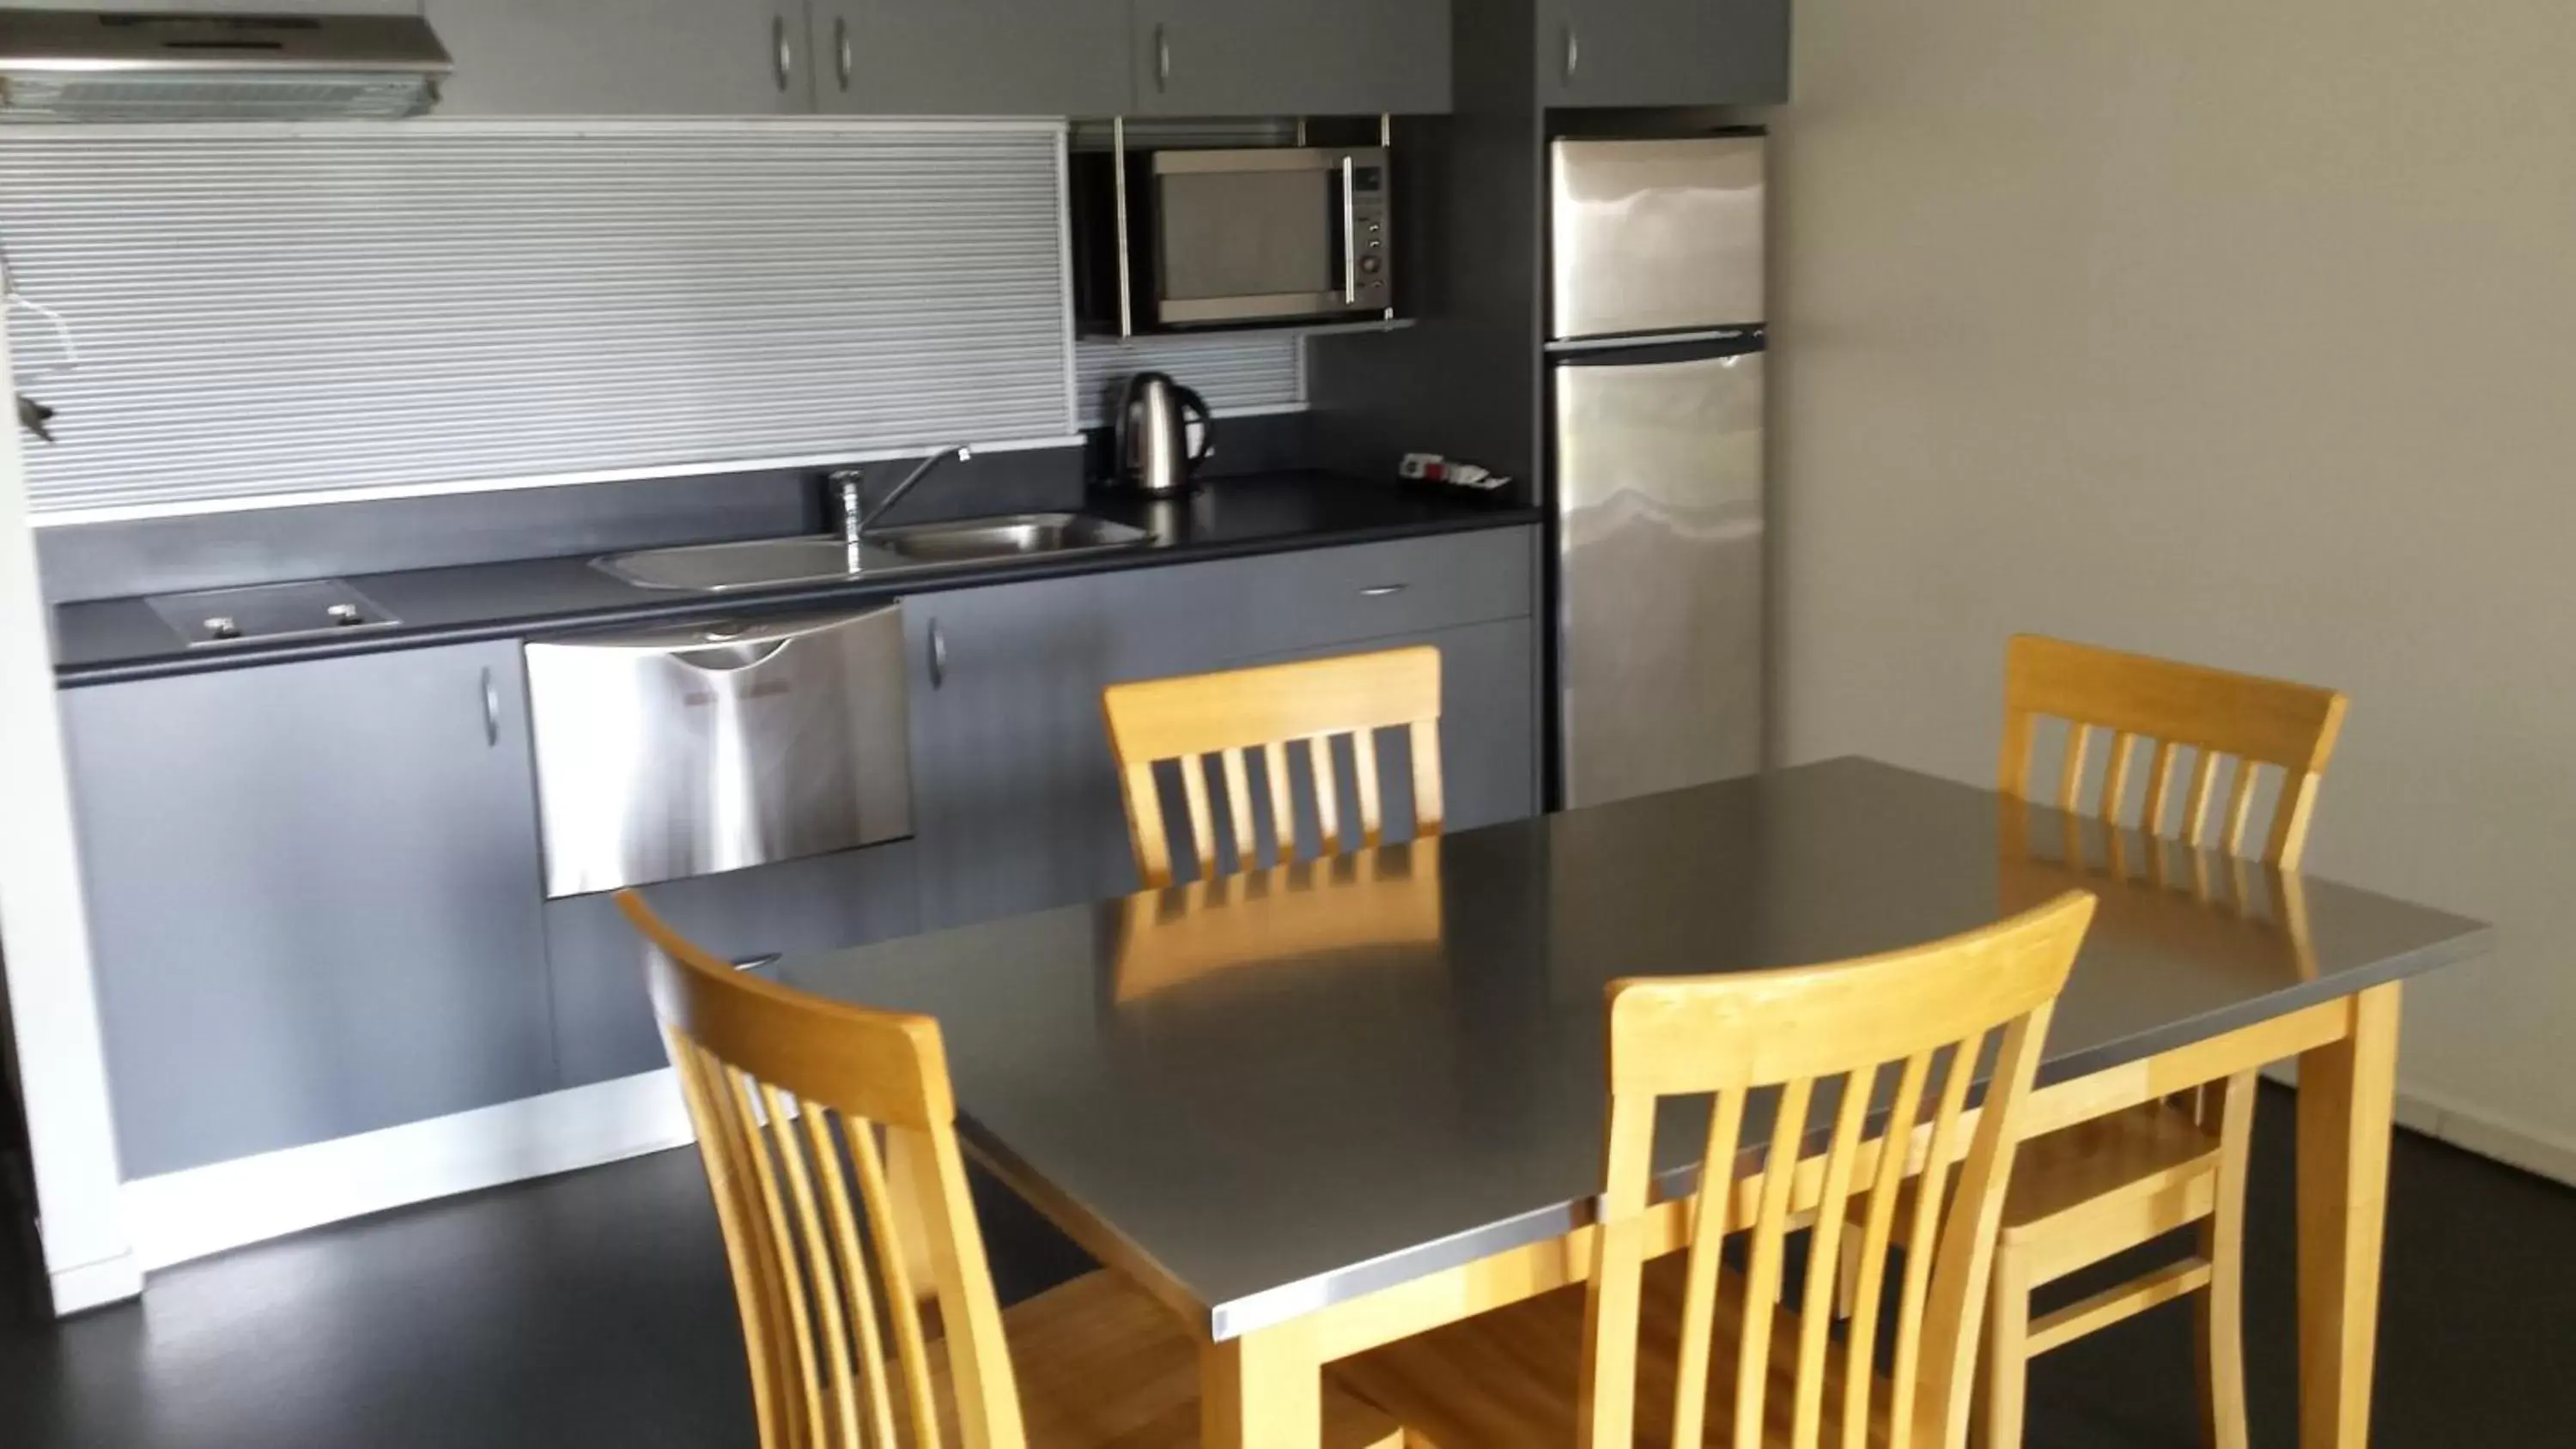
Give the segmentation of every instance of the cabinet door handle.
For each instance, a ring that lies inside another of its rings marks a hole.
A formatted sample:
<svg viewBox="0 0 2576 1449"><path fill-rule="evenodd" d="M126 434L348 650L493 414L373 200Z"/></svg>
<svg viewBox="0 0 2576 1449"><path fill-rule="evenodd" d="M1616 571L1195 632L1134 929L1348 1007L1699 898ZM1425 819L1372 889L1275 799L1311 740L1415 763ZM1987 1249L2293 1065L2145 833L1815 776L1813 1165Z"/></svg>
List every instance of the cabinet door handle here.
<svg viewBox="0 0 2576 1449"><path fill-rule="evenodd" d="M1156 62L1156 85L1158 91L1166 90L1172 73L1172 62L1171 51L1166 24L1158 23L1154 30L1154 42Z"/></svg>
<svg viewBox="0 0 2576 1449"><path fill-rule="evenodd" d="M789 89L794 66L794 54L785 15L773 15L773 34L772 55L777 89L784 94Z"/></svg>
<svg viewBox="0 0 2576 1449"><path fill-rule="evenodd" d="M1576 28L1570 23L1562 28L1563 50L1563 79L1571 84L1579 69L1581 55L1580 40Z"/></svg>
<svg viewBox="0 0 2576 1449"><path fill-rule="evenodd" d="M944 632L937 621L933 619L929 626L929 670L931 683L934 690L944 687L948 661L948 651Z"/></svg>
<svg viewBox="0 0 2576 1449"><path fill-rule="evenodd" d="M1408 587L1404 583L1394 583L1363 588L1360 592L1363 597L1375 598L1390 597L1401 593Z"/></svg>
<svg viewBox="0 0 2576 1449"><path fill-rule="evenodd" d="M484 729L488 747L497 747L500 734L500 702L494 672L489 666L482 668L480 682Z"/></svg>
<svg viewBox="0 0 2576 1449"><path fill-rule="evenodd" d="M852 35L848 19L844 16L836 19L836 57L838 84L841 91L845 93L849 92L854 70L854 53Z"/></svg>
<svg viewBox="0 0 2576 1449"><path fill-rule="evenodd" d="M783 957L783 952L772 952L745 957L734 960L729 963L734 970L741 973L750 973L757 972L776 965Z"/></svg>

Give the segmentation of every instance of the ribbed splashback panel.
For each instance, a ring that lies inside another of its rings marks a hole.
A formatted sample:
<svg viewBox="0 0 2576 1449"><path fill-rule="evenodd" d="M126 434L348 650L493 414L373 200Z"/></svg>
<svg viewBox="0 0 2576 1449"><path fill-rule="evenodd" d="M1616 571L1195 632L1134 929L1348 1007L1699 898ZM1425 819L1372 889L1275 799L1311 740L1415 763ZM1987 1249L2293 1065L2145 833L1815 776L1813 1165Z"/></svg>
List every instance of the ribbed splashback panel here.
<svg viewBox="0 0 2576 1449"><path fill-rule="evenodd" d="M1218 414L1292 410L1305 405L1302 338L1292 333L1244 333L1205 337L1153 337L1130 340L1082 340L1076 348L1078 409L1085 427L1108 422L1115 392L1132 373L1161 371L1201 393Z"/></svg>
<svg viewBox="0 0 2576 1449"><path fill-rule="evenodd" d="M1049 123L451 123L446 124L48 129L0 136L0 235L23 291L69 319L82 357L77 371L38 375L60 352L44 323L12 311L22 387L59 410L56 445L28 449L34 506L56 515L364 490L425 491L530 479L874 455L962 440L991 444L1071 433L1059 127Z"/></svg>

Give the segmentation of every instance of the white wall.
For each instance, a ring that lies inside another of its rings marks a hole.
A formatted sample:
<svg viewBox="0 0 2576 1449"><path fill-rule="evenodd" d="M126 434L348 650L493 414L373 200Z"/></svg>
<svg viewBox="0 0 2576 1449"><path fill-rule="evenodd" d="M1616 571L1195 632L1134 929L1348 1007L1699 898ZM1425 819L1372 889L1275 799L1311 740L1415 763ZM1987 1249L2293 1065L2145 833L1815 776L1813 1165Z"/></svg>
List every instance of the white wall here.
<svg viewBox="0 0 2576 1449"><path fill-rule="evenodd" d="M2464 9L2404 0L2166 0L2130 5L2018 0L1800 0L1797 101L1780 119L1780 743L1791 760L1860 751L1970 780L1991 780L2004 636L2030 629L2337 686L2355 700L2308 856L2312 870L2499 922L2496 955L2424 983L2409 1001L2402 1082L2465 1140L2562 1174L2576 1171L2576 747L2576 84L2576 8L2561 0L2492 0Z"/></svg>
<svg viewBox="0 0 2576 1449"><path fill-rule="evenodd" d="M13 417L0 420L0 950L6 951L11 1010L29 1121L45 1254L57 1310L70 1312L139 1293L142 1284L122 1223L114 1141L89 968L89 951L53 686L49 638L26 507L19 432ZM0 379L10 376L7 338L0 332Z"/></svg>

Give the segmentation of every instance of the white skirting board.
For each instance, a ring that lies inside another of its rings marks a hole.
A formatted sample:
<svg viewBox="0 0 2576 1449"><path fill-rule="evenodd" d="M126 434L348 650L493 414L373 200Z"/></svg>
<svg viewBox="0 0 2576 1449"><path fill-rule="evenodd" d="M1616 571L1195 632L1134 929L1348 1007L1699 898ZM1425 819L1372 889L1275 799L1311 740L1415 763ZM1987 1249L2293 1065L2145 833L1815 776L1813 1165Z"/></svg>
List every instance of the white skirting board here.
<svg viewBox="0 0 2576 1449"><path fill-rule="evenodd" d="M688 1144L694 1137L672 1073L665 1070L362 1135L129 1182L123 1201L135 1256L59 1272L52 1277L57 1312L67 1314L136 1295L144 1272L346 1219L488 1187L594 1166ZM2395 1114L2400 1125L2528 1171L2576 1186L2576 1143L2524 1124L2509 1124L2421 1094L2401 1094ZM2292 1076L2286 1064L2266 1074L2281 1080Z"/></svg>
<svg viewBox="0 0 2576 1449"><path fill-rule="evenodd" d="M317 1226L478 1189L589 1167L687 1144L694 1139L675 1077L668 1069L350 1137L127 1182L122 1192L125 1214L139 1268L149 1271Z"/></svg>
<svg viewBox="0 0 2576 1449"><path fill-rule="evenodd" d="M51 1299L56 1316L65 1317L141 1296L144 1286L143 1268L131 1253L100 1262L51 1270L48 1275Z"/></svg>

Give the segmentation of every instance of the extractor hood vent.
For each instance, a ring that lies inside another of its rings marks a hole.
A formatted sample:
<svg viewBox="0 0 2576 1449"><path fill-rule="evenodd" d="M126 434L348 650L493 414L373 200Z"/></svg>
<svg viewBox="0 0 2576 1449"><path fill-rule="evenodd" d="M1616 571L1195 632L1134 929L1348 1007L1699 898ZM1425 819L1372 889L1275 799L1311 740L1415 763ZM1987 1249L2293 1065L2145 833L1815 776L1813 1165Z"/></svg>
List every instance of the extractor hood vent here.
<svg viewBox="0 0 2576 1449"><path fill-rule="evenodd" d="M0 10L0 119L24 121L139 121L395 119L421 114L436 103L438 82L453 68L449 56L423 18L400 15L151 14Z"/></svg>

